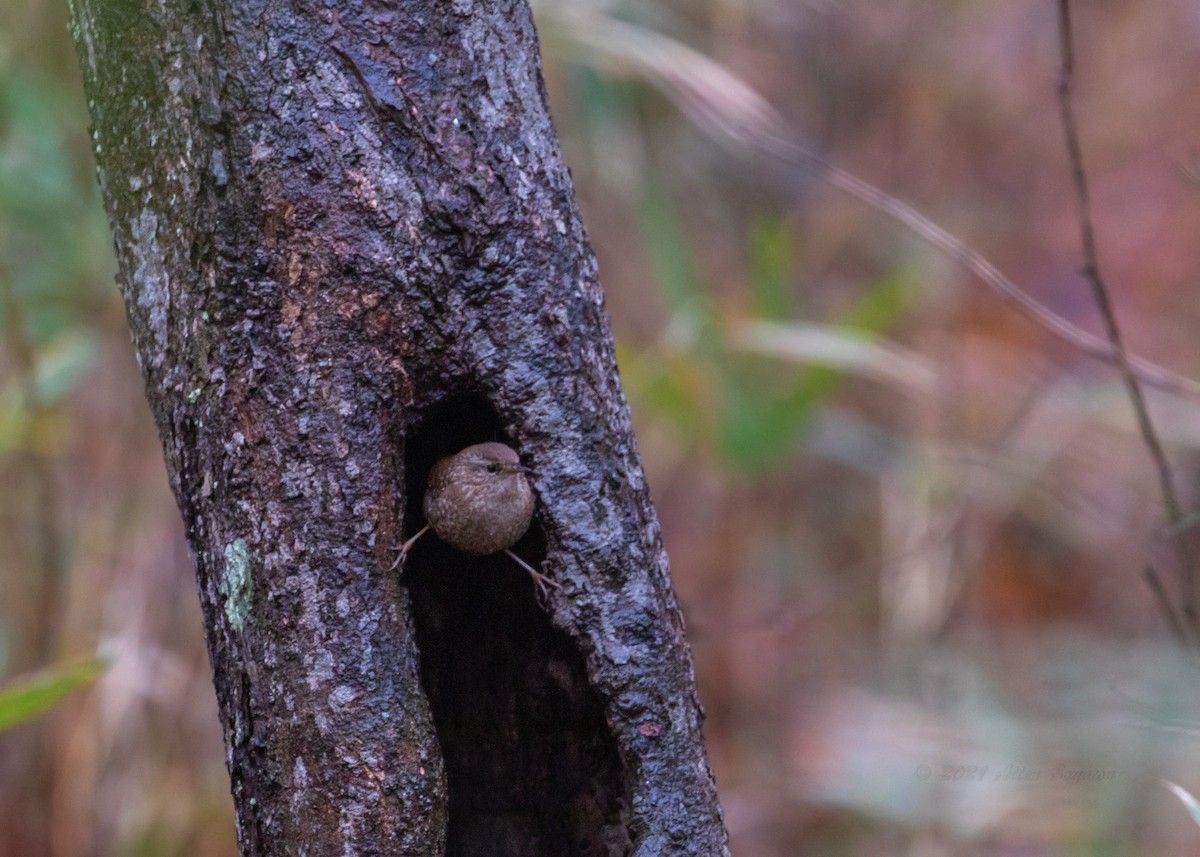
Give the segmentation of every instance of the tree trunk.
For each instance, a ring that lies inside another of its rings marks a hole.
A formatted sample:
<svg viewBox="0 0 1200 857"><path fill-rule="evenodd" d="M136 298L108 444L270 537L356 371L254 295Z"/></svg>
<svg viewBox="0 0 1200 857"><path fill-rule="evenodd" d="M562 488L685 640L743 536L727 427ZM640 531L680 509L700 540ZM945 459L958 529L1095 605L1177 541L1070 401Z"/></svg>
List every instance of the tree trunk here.
<svg viewBox="0 0 1200 857"><path fill-rule="evenodd" d="M727 853L725 831L703 749L692 665L618 378L596 270L548 114L532 21L525 0L402 0L360 3L203 0L74 0L73 27L83 63L101 182L115 233L120 279L146 388L194 555L243 855L717 855ZM528 575L505 557L468 558L427 537L412 553L403 577L391 570L394 546L421 525L420 497L432 461L471 442L506 439L532 468L538 506L534 526L515 551L562 584L541 608Z"/></svg>

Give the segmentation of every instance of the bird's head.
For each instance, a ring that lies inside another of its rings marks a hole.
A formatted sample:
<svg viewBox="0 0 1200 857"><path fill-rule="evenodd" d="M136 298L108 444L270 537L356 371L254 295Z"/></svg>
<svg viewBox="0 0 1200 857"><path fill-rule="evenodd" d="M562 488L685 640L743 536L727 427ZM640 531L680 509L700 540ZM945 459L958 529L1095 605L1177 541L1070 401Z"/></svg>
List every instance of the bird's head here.
<svg viewBox="0 0 1200 857"><path fill-rule="evenodd" d="M455 457L456 468L477 481L500 480L509 479L529 472L529 468L522 465L516 452L505 444L497 442L489 442L470 446L459 452Z"/></svg>

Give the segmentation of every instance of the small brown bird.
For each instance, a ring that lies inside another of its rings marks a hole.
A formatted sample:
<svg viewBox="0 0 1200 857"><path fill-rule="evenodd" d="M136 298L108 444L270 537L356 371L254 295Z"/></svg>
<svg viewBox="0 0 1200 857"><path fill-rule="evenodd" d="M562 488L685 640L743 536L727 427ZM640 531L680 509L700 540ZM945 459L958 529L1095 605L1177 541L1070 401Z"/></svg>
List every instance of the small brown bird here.
<svg viewBox="0 0 1200 857"><path fill-rule="evenodd" d="M528 530L534 508L533 494L525 474L530 471L520 463L517 453L505 444L490 442L470 446L453 455L440 459L431 470L423 503L427 524L399 548L399 556L393 567L402 566L414 543L430 529L451 547L471 555L482 556L502 551L528 571L544 597L548 587L560 585L534 569L509 550Z"/></svg>

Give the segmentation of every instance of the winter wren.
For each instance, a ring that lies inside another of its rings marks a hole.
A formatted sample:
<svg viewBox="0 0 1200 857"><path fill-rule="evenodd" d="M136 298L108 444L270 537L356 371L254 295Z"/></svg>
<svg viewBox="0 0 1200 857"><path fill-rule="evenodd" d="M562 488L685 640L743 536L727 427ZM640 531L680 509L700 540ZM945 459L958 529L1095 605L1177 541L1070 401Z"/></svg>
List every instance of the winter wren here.
<svg viewBox="0 0 1200 857"><path fill-rule="evenodd" d="M533 494L526 476L528 469L520 464L517 453L505 444L490 442L470 446L453 455L440 459L431 470L423 503L427 524L400 547L396 565L402 565L414 543L430 529L448 545L467 554L481 556L503 551L529 572L543 596L547 593L547 587L559 585L517 557L510 549L526 532L531 521L534 508Z"/></svg>

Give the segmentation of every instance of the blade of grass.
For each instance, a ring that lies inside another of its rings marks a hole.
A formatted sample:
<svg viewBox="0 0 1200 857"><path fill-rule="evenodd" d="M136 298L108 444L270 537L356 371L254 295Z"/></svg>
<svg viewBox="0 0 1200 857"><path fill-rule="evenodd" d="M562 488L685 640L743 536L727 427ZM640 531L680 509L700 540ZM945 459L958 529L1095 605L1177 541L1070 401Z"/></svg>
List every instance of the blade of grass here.
<svg viewBox="0 0 1200 857"><path fill-rule="evenodd" d="M0 688L0 731L29 720L45 712L71 691L91 683L107 669L107 663L103 658L97 657L85 661L55 666L16 680Z"/></svg>
<svg viewBox="0 0 1200 857"><path fill-rule="evenodd" d="M1200 803L1187 791L1180 786L1164 779L1159 781L1169 790L1183 803L1194 823L1200 826Z"/></svg>

